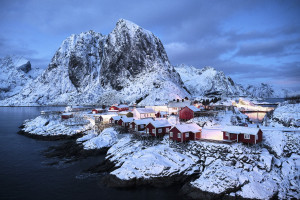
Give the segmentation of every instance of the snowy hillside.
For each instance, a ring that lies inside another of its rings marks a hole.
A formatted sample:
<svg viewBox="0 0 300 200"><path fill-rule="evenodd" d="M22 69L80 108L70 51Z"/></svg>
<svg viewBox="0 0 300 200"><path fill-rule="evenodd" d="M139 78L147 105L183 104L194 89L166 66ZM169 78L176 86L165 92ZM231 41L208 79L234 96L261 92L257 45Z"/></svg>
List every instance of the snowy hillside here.
<svg viewBox="0 0 300 200"><path fill-rule="evenodd" d="M76 35L72 35L65 40L55 54L46 71L31 84L23 88L19 94L13 97L0 102L0 105L54 105L77 104L89 104L104 103L109 104L123 102L135 103L138 98L141 102L140 105L151 103L163 103L178 96L182 98L189 95L183 88L183 84L178 74L171 66L163 46L159 39L150 32L127 20L121 19L117 23L113 31L107 36L91 31Z"/></svg>
<svg viewBox="0 0 300 200"><path fill-rule="evenodd" d="M289 91L285 89L274 89L271 85L263 83L259 84L261 85L249 85L246 87L245 87L247 94L248 95L252 97L267 98L285 98L290 91Z"/></svg>
<svg viewBox="0 0 300 200"><path fill-rule="evenodd" d="M19 93L23 87L33 81L37 76L41 74L41 70L37 68L32 68L31 65L30 61L20 56L6 56L8 57L0 58L0 100L14 95Z"/></svg>
<svg viewBox="0 0 300 200"><path fill-rule="evenodd" d="M209 94L220 94L228 96L229 95L244 95L245 93L243 88L239 85L234 82L231 78L226 76L222 71L218 71L211 67L207 67L200 69L198 69L192 66L181 65L175 68L178 73L179 73L182 80L189 91L191 92L192 96L203 96Z"/></svg>

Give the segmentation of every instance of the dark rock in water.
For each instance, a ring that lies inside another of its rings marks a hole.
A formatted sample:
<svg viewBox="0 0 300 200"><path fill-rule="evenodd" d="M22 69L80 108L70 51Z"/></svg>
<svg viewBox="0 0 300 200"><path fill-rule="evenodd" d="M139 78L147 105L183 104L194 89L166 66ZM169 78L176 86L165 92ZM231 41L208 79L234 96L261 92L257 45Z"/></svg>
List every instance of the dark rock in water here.
<svg viewBox="0 0 300 200"><path fill-rule="evenodd" d="M101 154L105 154L107 152L108 148L99 149L95 150L87 150L83 149L82 145L77 144L76 141L77 140L70 140L61 144L54 146L49 147L46 151L42 152L44 153L42 154L48 158L52 158L67 159L69 160L66 162L71 162L89 157L90 156L96 156Z"/></svg>
<svg viewBox="0 0 300 200"><path fill-rule="evenodd" d="M27 63L22 65L18 67L18 69L24 71L22 72L28 73L31 69L31 64L29 60Z"/></svg>
<svg viewBox="0 0 300 200"><path fill-rule="evenodd" d="M116 169L115 164L110 161L106 159L99 164L95 166L89 168L83 171L86 172L93 173L97 173L110 172Z"/></svg>
<svg viewBox="0 0 300 200"><path fill-rule="evenodd" d="M168 187L174 185L182 184L183 183L191 178L191 176L183 175L184 174L179 174L171 176L168 176L154 177L147 179L142 178L138 179L124 180L120 179L114 175L112 174L108 174L103 178L104 180L103 181L106 185L110 187L121 188L127 188L145 186L145 185L159 188Z"/></svg>

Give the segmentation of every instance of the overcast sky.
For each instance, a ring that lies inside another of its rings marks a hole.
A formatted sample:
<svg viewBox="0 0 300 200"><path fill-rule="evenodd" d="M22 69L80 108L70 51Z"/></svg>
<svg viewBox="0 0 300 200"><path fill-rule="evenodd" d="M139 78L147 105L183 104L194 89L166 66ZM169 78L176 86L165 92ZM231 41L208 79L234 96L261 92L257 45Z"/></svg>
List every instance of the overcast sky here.
<svg viewBox="0 0 300 200"><path fill-rule="evenodd" d="M200 68L207 66L212 66L230 76L237 82L247 84L256 84L263 82L282 88L300 89L300 1L251 0L221 1L166 0L106 1L86 1L42 0L0 0L0 57L12 54L21 55L30 60L33 66L46 68L52 57L64 39L72 34L92 30L105 34L111 33L118 19L123 18L131 21L152 32L160 38L166 49L171 63L177 65L182 63Z"/></svg>

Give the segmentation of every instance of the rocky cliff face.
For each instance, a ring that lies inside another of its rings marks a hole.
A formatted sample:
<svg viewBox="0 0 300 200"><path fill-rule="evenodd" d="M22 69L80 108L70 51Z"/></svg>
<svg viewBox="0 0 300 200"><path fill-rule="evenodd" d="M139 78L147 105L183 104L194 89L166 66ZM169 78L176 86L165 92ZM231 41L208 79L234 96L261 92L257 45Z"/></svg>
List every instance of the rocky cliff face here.
<svg viewBox="0 0 300 200"><path fill-rule="evenodd" d="M6 56L8 57L0 58L0 100L13 96L19 93L23 87L33 81L33 79L37 77L41 72L41 70L36 68L31 69L31 62L26 59L20 56Z"/></svg>
<svg viewBox="0 0 300 200"><path fill-rule="evenodd" d="M166 53L162 44L159 39L150 32L126 20L122 19L117 22L115 29L107 36L90 31L76 35L72 35L64 41L55 54L45 72L31 84L23 88L19 94L13 97L0 102L1 105L57 105L74 104L119 103L120 101L132 103L139 99L140 104L155 103L155 102L162 103L167 101L172 98L189 96L183 88L183 84L178 74L170 64Z"/></svg>
<svg viewBox="0 0 300 200"><path fill-rule="evenodd" d="M211 67L207 67L200 69L198 69L192 66L181 65L175 68L180 75L187 89L191 92L192 96L203 96L211 94L219 94L228 96L229 95L244 95L245 93L244 89L240 85L235 83L231 78L226 76L222 71L218 71Z"/></svg>

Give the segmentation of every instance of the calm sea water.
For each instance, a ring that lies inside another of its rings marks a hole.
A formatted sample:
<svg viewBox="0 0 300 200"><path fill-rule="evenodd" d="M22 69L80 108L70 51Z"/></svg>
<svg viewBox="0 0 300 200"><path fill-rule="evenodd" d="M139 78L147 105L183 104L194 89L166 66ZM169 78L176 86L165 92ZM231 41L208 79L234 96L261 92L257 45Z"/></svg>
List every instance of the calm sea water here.
<svg viewBox="0 0 300 200"><path fill-rule="evenodd" d="M17 134L18 128L25 119L32 118L38 116L41 110L58 109L56 108L28 107L0 107L0 199L44 199L95 199L99 200L114 199L131 199L149 199L153 200L166 199L182 199L178 194L179 188L176 186L162 189L152 188L122 189L117 189L105 187L101 182L101 175L92 177L85 177L81 178L81 171L99 163L104 159L104 155L95 157L91 157L71 164L64 164L56 166L50 166L46 164L51 161L40 153L45 150L50 146L57 145L60 141L41 141L33 139Z"/></svg>

